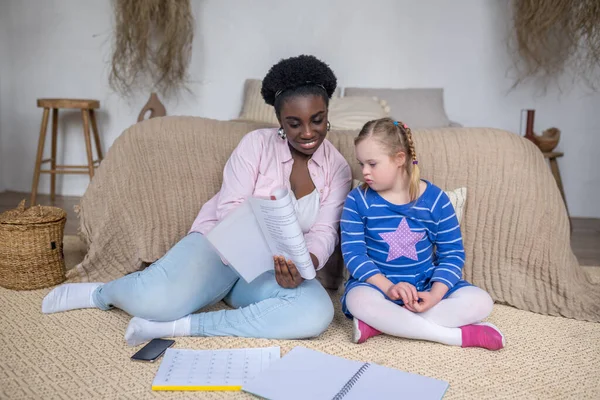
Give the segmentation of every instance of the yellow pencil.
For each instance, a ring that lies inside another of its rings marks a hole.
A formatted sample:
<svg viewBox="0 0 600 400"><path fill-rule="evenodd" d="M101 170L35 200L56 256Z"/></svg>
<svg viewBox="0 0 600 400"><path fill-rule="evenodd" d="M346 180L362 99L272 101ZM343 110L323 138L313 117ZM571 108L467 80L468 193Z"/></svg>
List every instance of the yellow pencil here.
<svg viewBox="0 0 600 400"><path fill-rule="evenodd" d="M240 391L242 387L241 385L239 386L154 386L153 384L152 389L154 391Z"/></svg>

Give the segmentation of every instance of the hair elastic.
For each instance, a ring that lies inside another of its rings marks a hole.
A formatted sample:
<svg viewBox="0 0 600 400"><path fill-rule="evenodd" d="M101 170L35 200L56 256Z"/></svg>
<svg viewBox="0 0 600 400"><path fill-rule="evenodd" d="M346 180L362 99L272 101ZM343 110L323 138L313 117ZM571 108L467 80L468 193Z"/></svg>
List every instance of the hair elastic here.
<svg viewBox="0 0 600 400"><path fill-rule="evenodd" d="M399 121L393 121L393 123L395 126L399 126ZM408 129L407 123L406 125L405 123L401 126L405 129Z"/></svg>
<svg viewBox="0 0 600 400"><path fill-rule="evenodd" d="M311 81L306 81L305 83L298 85L291 86L283 89L278 90L275 94L275 98L276 98L284 92L284 91L302 86L313 85L315 85L321 88L326 92L327 92L323 84L316 83Z"/></svg>

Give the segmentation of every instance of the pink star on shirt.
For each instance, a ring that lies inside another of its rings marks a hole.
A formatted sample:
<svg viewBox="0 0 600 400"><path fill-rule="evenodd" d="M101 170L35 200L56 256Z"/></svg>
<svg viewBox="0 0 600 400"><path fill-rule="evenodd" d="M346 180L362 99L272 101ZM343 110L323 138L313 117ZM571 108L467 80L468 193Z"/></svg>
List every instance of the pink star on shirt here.
<svg viewBox="0 0 600 400"><path fill-rule="evenodd" d="M413 260L418 260L418 257L416 249L416 243L420 241L425 236L425 232L412 232L405 218L403 218L400 223L396 231L392 232L381 233L380 235L387 244L388 242L389 248L388 257L386 261L388 262L403 256Z"/></svg>

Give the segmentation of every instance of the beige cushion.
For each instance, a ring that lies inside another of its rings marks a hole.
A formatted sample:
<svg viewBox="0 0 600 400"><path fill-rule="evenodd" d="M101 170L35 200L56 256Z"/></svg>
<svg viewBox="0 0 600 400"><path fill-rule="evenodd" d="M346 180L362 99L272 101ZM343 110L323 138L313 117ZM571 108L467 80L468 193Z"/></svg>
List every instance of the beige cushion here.
<svg viewBox="0 0 600 400"><path fill-rule="evenodd" d="M350 87L344 89L344 97L365 96L375 96L386 101L390 109L390 117L404 122L414 129L423 128L427 128L446 127L450 126L450 121L445 111L443 99L443 89L439 88L409 89L388 89L366 88L354 88Z"/></svg>
<svg viewBox="0 0 600 400"><path fill-rule="evenodd" d="M265 122L272 124L279 124L273 107L265 103L265 102L261 95L262 81L257 79L247 79L244 88L244 96L241 114L238 119L250 121Z"/></svg>
<svg viewBox="0 0 600 400"><path fill-rule="evenodd" d="M389 116L389 108L384 100L380 100L376 97L343 97L341 98L332 98L329 105L328 119L331 123L332 129L349 130L360 130L367 121L383 118Z"/></svg>
<svg viewBox="0 0 600 400"><path fill-rule="evenodd" d="M242 110L237 120L257 122L263 122L275 125L279 125L273 106L266 104L261 94L262 80L256 79L246 79L244 87L244 94ZM340 92L339 87L334 92L332 99L340 96Z"/></svg>
<svg viewBox="0 0 600 400"><path fill-rule="evenodd" d="M454 208L459 224L461 223L464 209L466 203L467 191L467 187L463 187L448 191L445 191L449 198ZM359 180L354 179L352 189L354 189L364 183Z"/></svg>

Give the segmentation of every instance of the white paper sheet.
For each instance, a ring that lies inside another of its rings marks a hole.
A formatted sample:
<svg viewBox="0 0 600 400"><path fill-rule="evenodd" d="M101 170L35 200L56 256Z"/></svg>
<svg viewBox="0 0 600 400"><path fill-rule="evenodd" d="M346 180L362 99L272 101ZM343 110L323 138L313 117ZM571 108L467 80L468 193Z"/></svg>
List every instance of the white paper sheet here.
<svg viewBox="0 0 600 400"><path fill-rule="evenodd" d="M241 386L256 377L274 361L280 358L280 347L275 347L262 348L234 349L208 350L168 349L165 354L152 385L154 390L168 390L169 387L181 390L185 387L191 387L197 390L208 387L232 387Z"/></svg>
<svg viewBox="0 0 600 400"><path fill-rule="evenodd" d="M285 189L280 189L274 193L274 199L250 198L238 207L205 236L221 256L246 282L250 282L263 273L274 269L273 256L278 255L282 256L293 261L302 277L306 279L315 279L316 273L301 230L289 192Z"/></svg>

